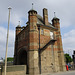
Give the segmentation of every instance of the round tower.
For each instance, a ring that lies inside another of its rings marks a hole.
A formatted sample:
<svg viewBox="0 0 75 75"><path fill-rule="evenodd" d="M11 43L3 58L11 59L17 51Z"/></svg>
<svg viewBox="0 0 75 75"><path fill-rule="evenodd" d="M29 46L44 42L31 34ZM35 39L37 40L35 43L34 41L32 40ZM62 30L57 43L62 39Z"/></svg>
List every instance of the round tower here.
<svg viewBox="0 0 75 75"><path fill-rule="evenodd" d="M62 41L60 29L60 25L59 18L55 17L52 19L52 25L58 29L58 30L54 32L56 39L57 40L54 45L54 46L58 47L55 49L54 47L54 49L58 54L59 69L61 71L65 71L66 70L65 67L64 54L63 52ZM57 63L56 62L56 64L57 64ZM61 66L63 67L60 67Z"/></svg>
<svg viewBox="0 0 75 75"><path fill-rule="evenodd" d="M14 58L14 62L15 66L17 63L17 53L18 41L18 36L17 35L21 32L21 28L20 24L16 27L15 40L15 45Z"/></svg>
<svg viewBox="0 0 75 75"><path fill-rule="evenodd" d="M34 22L37 17L37 11L33 9L31 9L31 11L30 9L28 13L29 15L29 22L33 21ZM34 18L35 18L35 19L34 20ZM32 21L32 19L33 19L33 20Z"/></svg>
<svg viewBox="0 0 75 75"><path fill-rule="evenodd" d="M39 74L39 66L38 61L39 63L38 56L38 42L37 44L38 40L38 34L37 21L37 11L33 9L29 11L28 13L29 17L28 15L28 21L29 25L28 23L29 29L29 33L28 31L29 38L28 36L29 42L28 49L29 47L28 52L28 63L29 73L30 75L34 75Z"/></svg>
<svg viewBox="0 0 75 75"><path fill-rule="evenodd" d="M37 11L33 9L29 11L28 14L29 14L28 18L29 26L29 30L33 30L37 29L37 24L36 26L37 22Z"/></svg>
<svg viewBox="0 0 75 75"><path fill-rule="evenodd" d="M16 35L18 35L21 31L21 26L19 24L16 28Z"/></svg>
<svg viewBox="0 0 75 75"><path fill-rule="evenodd" d="M60 25L59 18L55 17L52 19L52 25L55 27L60 29Z"/></svg>

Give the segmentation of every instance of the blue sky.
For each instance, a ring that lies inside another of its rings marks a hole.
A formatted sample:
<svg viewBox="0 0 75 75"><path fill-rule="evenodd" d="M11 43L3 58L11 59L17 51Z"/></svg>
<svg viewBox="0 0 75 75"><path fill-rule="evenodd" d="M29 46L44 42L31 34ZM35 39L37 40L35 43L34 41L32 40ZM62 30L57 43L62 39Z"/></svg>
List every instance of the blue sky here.
<svg viewBox="0 0 75 75"><path fill-rule="evenodd" d="M75 51L75 18L74 14L75 16L75 11L74 9L75 5L75 1L73 0L0 0L0 58L3 57L3 58L5 57L6 43L7 30L8 20L8 8L9 6L12 7L10 21L10 25L9 38L8 53L8 57L12 57L14 54L14 49L15 33L15 27L19 24L18 21L20 21L21 26L26 25L26 21L28 20L28 12L32 7L32 3L34 3L34 8L38 13L39 14L42 16L43 14L42 15L42 10L43 8L47 8L48 10L48 16L50 23L51 21L54 16L54 12L56 12L56 16L60 19L60 24L62 37L63 49L66 54L66 52L69 53L71 55L73 51L74 49Z"/></svg>

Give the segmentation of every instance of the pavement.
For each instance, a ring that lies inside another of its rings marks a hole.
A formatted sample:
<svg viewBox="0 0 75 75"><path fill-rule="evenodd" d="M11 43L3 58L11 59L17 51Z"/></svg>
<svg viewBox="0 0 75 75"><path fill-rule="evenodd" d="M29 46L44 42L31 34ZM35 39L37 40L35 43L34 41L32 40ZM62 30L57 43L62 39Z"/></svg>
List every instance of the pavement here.
<svg viewBox="0 0 75 75"><path fill-rule="evenodd" d="M75 75L75 70L73 71L71 71L61 72L50 74L47 75Z"/></svg>
<svg viewBox="0 0 75 75"><path fill-rule="evenodd" d="M75 70L72 71L60 72L48 74L40 74L43 75L75 75Z"/></svg>

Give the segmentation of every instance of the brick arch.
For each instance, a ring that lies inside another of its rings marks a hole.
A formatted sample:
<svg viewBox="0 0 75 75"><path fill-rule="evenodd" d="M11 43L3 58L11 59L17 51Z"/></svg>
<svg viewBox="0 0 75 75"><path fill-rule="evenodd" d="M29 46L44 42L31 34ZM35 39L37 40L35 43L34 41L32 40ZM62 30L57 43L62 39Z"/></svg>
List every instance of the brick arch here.
<svg viewBox="0 0 75 75"><path fill-rule="evenodd" d="M25 47L24 47L18 50L18 65L27 65L27 51Z"/></svg>
<svg viewBox="0 0 75 75"><path fill-rule="evenodd" d="M18 49L18 53L19 55L20 51L25 50L27 53L27 47L25 46Z"/></svg>

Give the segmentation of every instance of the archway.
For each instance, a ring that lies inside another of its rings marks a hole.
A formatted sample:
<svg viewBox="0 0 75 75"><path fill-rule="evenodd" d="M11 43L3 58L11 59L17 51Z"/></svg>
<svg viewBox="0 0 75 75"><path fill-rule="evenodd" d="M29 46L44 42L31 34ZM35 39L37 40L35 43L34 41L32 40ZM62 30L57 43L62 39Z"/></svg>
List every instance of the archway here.
<svg viewBox="0 0 75 75"><path fill-rule="evenodd" d="M27 65L27 52L25 50L21 50L19 54L19 65Z"/></svg>

